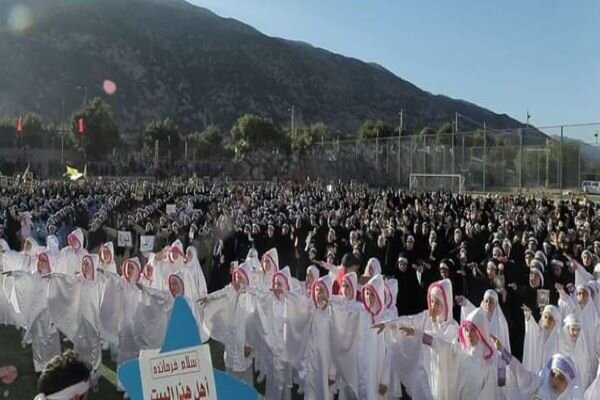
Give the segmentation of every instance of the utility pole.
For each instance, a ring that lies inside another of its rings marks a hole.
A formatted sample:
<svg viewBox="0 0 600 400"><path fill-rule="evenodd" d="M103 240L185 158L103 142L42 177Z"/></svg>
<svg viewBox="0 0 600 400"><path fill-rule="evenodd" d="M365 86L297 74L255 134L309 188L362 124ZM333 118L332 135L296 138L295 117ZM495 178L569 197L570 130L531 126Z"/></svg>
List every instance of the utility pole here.
<svg viewBox="0 0 600 400"><path fill-rule="evenodd" d="M291 132L292 142L295 138L294 121L295 120L294 116L295 112L295 107L293 104L291 107Z"/></svg>
<svg viewBox="0 0 600 400"><path fill-rule="evenodd" d="M398 157L397 164L398 187L399 186L401 185L401 147L402 141L401 141L403 126L403 110L402 108L399 114L400 120L398 142L397 159Z"/></svg>
<svg viewBox="0 0 600 400"><path fill-rule="evenodd" d="M519 166L519 188L522 189L522 183L523 163L523 130L519 128L519 155L520 159Z"/></svg>
<svg viewBox="0 0 600 400"><path fill-rule="evenodd" d="M483 137L484 146L483 161L483 192L487 191L486 190L486 174L487 154L487 136L486 127L486 123L484 120Z"/></svg>
<svg viewBox="0 0 600 400"><path fill-rule="evenodd" d="M563 126L561 126L560 135L560 149L559 154L560 152L559 161L559 188L563 190Z"/></svg>
<svg viewBox="0 0 600 400"><path fill-rule="evenodd" d="M458 132L458 112L455 112L455 127L454 132L452 136L452 166L451 168L452 174L455 174L455 137Z"/></svg>

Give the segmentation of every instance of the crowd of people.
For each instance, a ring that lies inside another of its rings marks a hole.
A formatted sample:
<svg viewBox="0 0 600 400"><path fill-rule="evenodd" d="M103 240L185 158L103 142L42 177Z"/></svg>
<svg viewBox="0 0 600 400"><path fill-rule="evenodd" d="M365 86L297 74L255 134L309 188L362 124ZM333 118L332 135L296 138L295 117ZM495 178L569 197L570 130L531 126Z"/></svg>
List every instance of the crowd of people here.
<svg viewBox="0 0 600 400"><path fill-rule="evenodd" d="M266 379L265 399L290 399L293 391L309 399L498 399L600 399L598 360L600 340L600 207L583 197L557 201L544 196L504 195L475 196L449 193L412 193L353 184L309 182L248 183L159 181L140 184L133 181L92 179L81 183L51 181L39 183L33 190L4 189L1 196L0 265L2 284L0 292L0 323L22 328L24 343L31 343L34 368L39 373L61 350L60 333L74 343L74 350L91 367L90 381L95 380L104 347L112 347L118 363L137 358L141 349L159 348L173 297L183 296L192 307L202 337L223 343L225 368L250 384Z"/></svg>

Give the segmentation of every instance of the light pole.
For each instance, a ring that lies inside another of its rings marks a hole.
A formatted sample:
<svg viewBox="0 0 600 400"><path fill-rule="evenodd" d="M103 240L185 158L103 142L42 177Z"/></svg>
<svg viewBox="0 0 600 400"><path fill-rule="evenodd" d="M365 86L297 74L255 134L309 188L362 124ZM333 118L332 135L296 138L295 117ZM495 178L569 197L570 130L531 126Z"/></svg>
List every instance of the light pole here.
<svg viewBox="0 0 600 400"><path fill-rule="evenodd" d="M86 86L77 86L76 89L78 90L82 90L84 91L83 104L84 107L87 101L88 89L88 87Z"/></svg>
<svg viewBox="0 0 600 400"><path fill-rule="evenodd" d="M292 143L295 138L294 121L295 123L295 107L293 104L290 109L289 109L291 113L291 135Z"/></svg>

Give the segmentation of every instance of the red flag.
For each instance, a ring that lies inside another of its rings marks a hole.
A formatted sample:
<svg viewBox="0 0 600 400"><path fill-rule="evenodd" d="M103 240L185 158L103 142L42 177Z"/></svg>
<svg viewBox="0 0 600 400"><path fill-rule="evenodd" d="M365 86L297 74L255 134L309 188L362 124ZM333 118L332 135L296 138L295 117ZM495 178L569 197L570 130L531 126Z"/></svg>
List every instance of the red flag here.
<svg viewBox="0 0 600 400"><path fill-rule="evenodd" d="M83 135L85 131L85 126L83 117L80 117L78 121L78 133L81 135Z"/></svg>
<svg viewBox="0 0 600 400"><path fill-rule="evenodd" d="M16 130L18 135L22 135L23 133L23 125L22 116L19 116L17 122Z"/></svg>

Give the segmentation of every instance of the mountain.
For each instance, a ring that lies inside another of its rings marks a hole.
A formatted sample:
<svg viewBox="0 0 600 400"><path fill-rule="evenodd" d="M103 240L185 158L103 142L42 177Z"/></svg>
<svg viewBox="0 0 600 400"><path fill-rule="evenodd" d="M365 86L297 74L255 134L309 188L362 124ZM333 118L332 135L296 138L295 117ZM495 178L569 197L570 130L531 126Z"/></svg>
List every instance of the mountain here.
<svg viewBox="0 0 600 400"><path fill-rule="evenodd" d="M488 127L498 129L523 127L521 123L504 114L498 114L468 102L426 92L400 78L381 66L330 52L305 43L267 36L239 21L220 17L210 11L179 0L1 0L0 5L0 53L4 61L0 64L0 115L12 116L29 111L40 113L47 120L60 121L63 110L67 117L81 106L84 97L103 96L112 105L120 125L127 131L139 131L148 120L173 116L185 131L201 130L208 121L228 129L238 116L247 112L269 116L281 124L289 125L291 105L295 106L297 123L325 122L337 132L354 133L366 118L382 119L397 127L399 110L405 110L405 127L416 130L428 125L436 129L444 122L452 121L456 111L475 121L486 121ZM117 92L110 97L103 93L102 84L107 78L117 84ZM542 136L539 132L526 137L527 142ZM474 129L478 127L462 125L462 129Z"/></svg>

